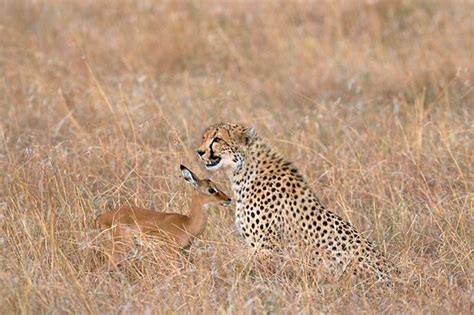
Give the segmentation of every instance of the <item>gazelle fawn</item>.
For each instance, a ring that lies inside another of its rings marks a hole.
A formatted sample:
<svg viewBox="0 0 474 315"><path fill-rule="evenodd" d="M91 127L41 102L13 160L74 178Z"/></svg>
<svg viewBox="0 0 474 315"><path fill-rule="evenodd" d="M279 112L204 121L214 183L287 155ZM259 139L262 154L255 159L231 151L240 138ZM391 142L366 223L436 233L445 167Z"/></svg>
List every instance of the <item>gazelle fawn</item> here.
<svg viewBox="0 0 474 315"><path fill-rule="evenodd" d="M194 189L192 195L190 211L188 215L184 215L177 213L169 213L161 212L135 207L124 207L101 214L96 219L96 225L107 233L111 240L111 247L105 251L109 257L109 266L116 267L125 257L127 253L134 245L134 238L137 234L144 233L159 237L172 245L182 248L187 247L195 237L199 236L204 230L206 226L208 217L207 208L209 205L218 204L225 206L230 205L231 199L222 191L211 180L198 178L194 173L184 166L180 165L181 172L184 178Z"/></svg>

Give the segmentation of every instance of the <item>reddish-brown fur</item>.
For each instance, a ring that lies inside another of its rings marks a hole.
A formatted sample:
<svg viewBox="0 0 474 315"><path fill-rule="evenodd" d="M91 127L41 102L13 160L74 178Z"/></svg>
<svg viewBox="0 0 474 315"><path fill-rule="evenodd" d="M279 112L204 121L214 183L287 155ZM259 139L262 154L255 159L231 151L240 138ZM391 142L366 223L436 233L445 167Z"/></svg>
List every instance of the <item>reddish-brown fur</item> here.
<svg viewBox="0 0 474 315"><path fill-rule="evenodd" d="M195 189L192 194L191 205L189 214L185 215L177 213L165 213L137 207L122 207L118 209L110 211L98 216L96 220L96 225L102 230L106 231L111 240L111 247L105 251L109 257L111 266L117 266L124 258L128 251L133 247L133 236L141 233L150 234L170 243L172 245L182 248L187 247L195 237L199 236L204 230L207 223L208 214L206 208L207 205L216 204L228 205L231 200L225 193L218 189L216 185L208 179L200 179L187 168L181 165L181 170L186 181L192 185Z"/></svg>

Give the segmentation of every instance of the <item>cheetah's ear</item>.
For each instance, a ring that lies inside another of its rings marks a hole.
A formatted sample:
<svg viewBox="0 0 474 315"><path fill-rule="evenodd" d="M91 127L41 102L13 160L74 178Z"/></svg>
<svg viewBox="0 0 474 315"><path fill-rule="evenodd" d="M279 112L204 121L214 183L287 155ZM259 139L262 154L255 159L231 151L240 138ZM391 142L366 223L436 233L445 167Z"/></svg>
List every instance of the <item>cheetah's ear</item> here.
<svg viewBox="0 0 474 315"><path fill-rule="evenodd" d="M255 140L257 136L256 131L254 127L250 127L248 128L244 128L242 135L242 142L246 145L250 145Z"/></svg>
<svg viewBox="0 0 474 315"><path fill-rule="evenodd" d="M186 167L184 165L180 165L180 168L183 176L185 180L195 188L199 187L198 182L199 180L195 174Z"/></svg>

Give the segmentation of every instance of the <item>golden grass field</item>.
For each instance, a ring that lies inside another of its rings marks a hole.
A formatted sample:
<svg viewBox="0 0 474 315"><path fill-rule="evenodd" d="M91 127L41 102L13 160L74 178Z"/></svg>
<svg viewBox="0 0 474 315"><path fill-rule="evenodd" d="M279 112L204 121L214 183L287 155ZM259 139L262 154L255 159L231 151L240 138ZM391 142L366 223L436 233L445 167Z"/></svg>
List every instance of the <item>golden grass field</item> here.
<svg viewBox="0 0 474 315"><path fill-rule="evenodd" d="M177 313L398 313L471 314L474 310L473 272L474 140L474 44L473 1L424 0L306 1L5 1L0 2L0 179L0 313ZM195 155L204 128L220 121L251 124L300 169L325 205L352 223L393 260L402 272L391 289L372 283L320 277L317 270L290 257L280 257L270 266L256 260L234 230L233 208L212 208L207 230L182 257L166 259L152 250L132 258L119 271L109 272L101 251L103 240L94 226L94 217L111 207L129 204L185 214L192 191L180 176L179 164L184 163L200 175L210 176L230 193L228 179L221 173L207 174Z"/></svg>

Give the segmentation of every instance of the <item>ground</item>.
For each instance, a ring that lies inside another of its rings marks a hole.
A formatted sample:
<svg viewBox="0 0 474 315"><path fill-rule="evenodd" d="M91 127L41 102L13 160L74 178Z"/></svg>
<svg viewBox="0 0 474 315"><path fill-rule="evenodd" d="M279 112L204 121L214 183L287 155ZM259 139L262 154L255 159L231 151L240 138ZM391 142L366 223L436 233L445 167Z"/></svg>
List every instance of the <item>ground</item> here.
<svg viewBox="0 0 474 315"><path fill-rule="evenodd" d="M0 307L3 313L34 312L108 313L113 312L273 312L472 313L473 293L473 131L474 28L471 17L473 1L381 1L247 2L176 1L155 3L146 1L6 1L1 4L0 17L0 252ZM235 232L232 209L212 208L207 232L183 256L168 260L151 253L113 273L106 272L93 220L105 208L126 203L167 211L186 213L191 192L179 175L179 163L187 164L200 175L211 176L230 193L230 188L224 174L205 172L194 153L206 126L222 121L250 124L292 160L327 207L356 226L396 262L402 274L392 289L344 279L336 281L319 276L318 271L295 257L278 257L272 262L257 262Z"/></svg>

